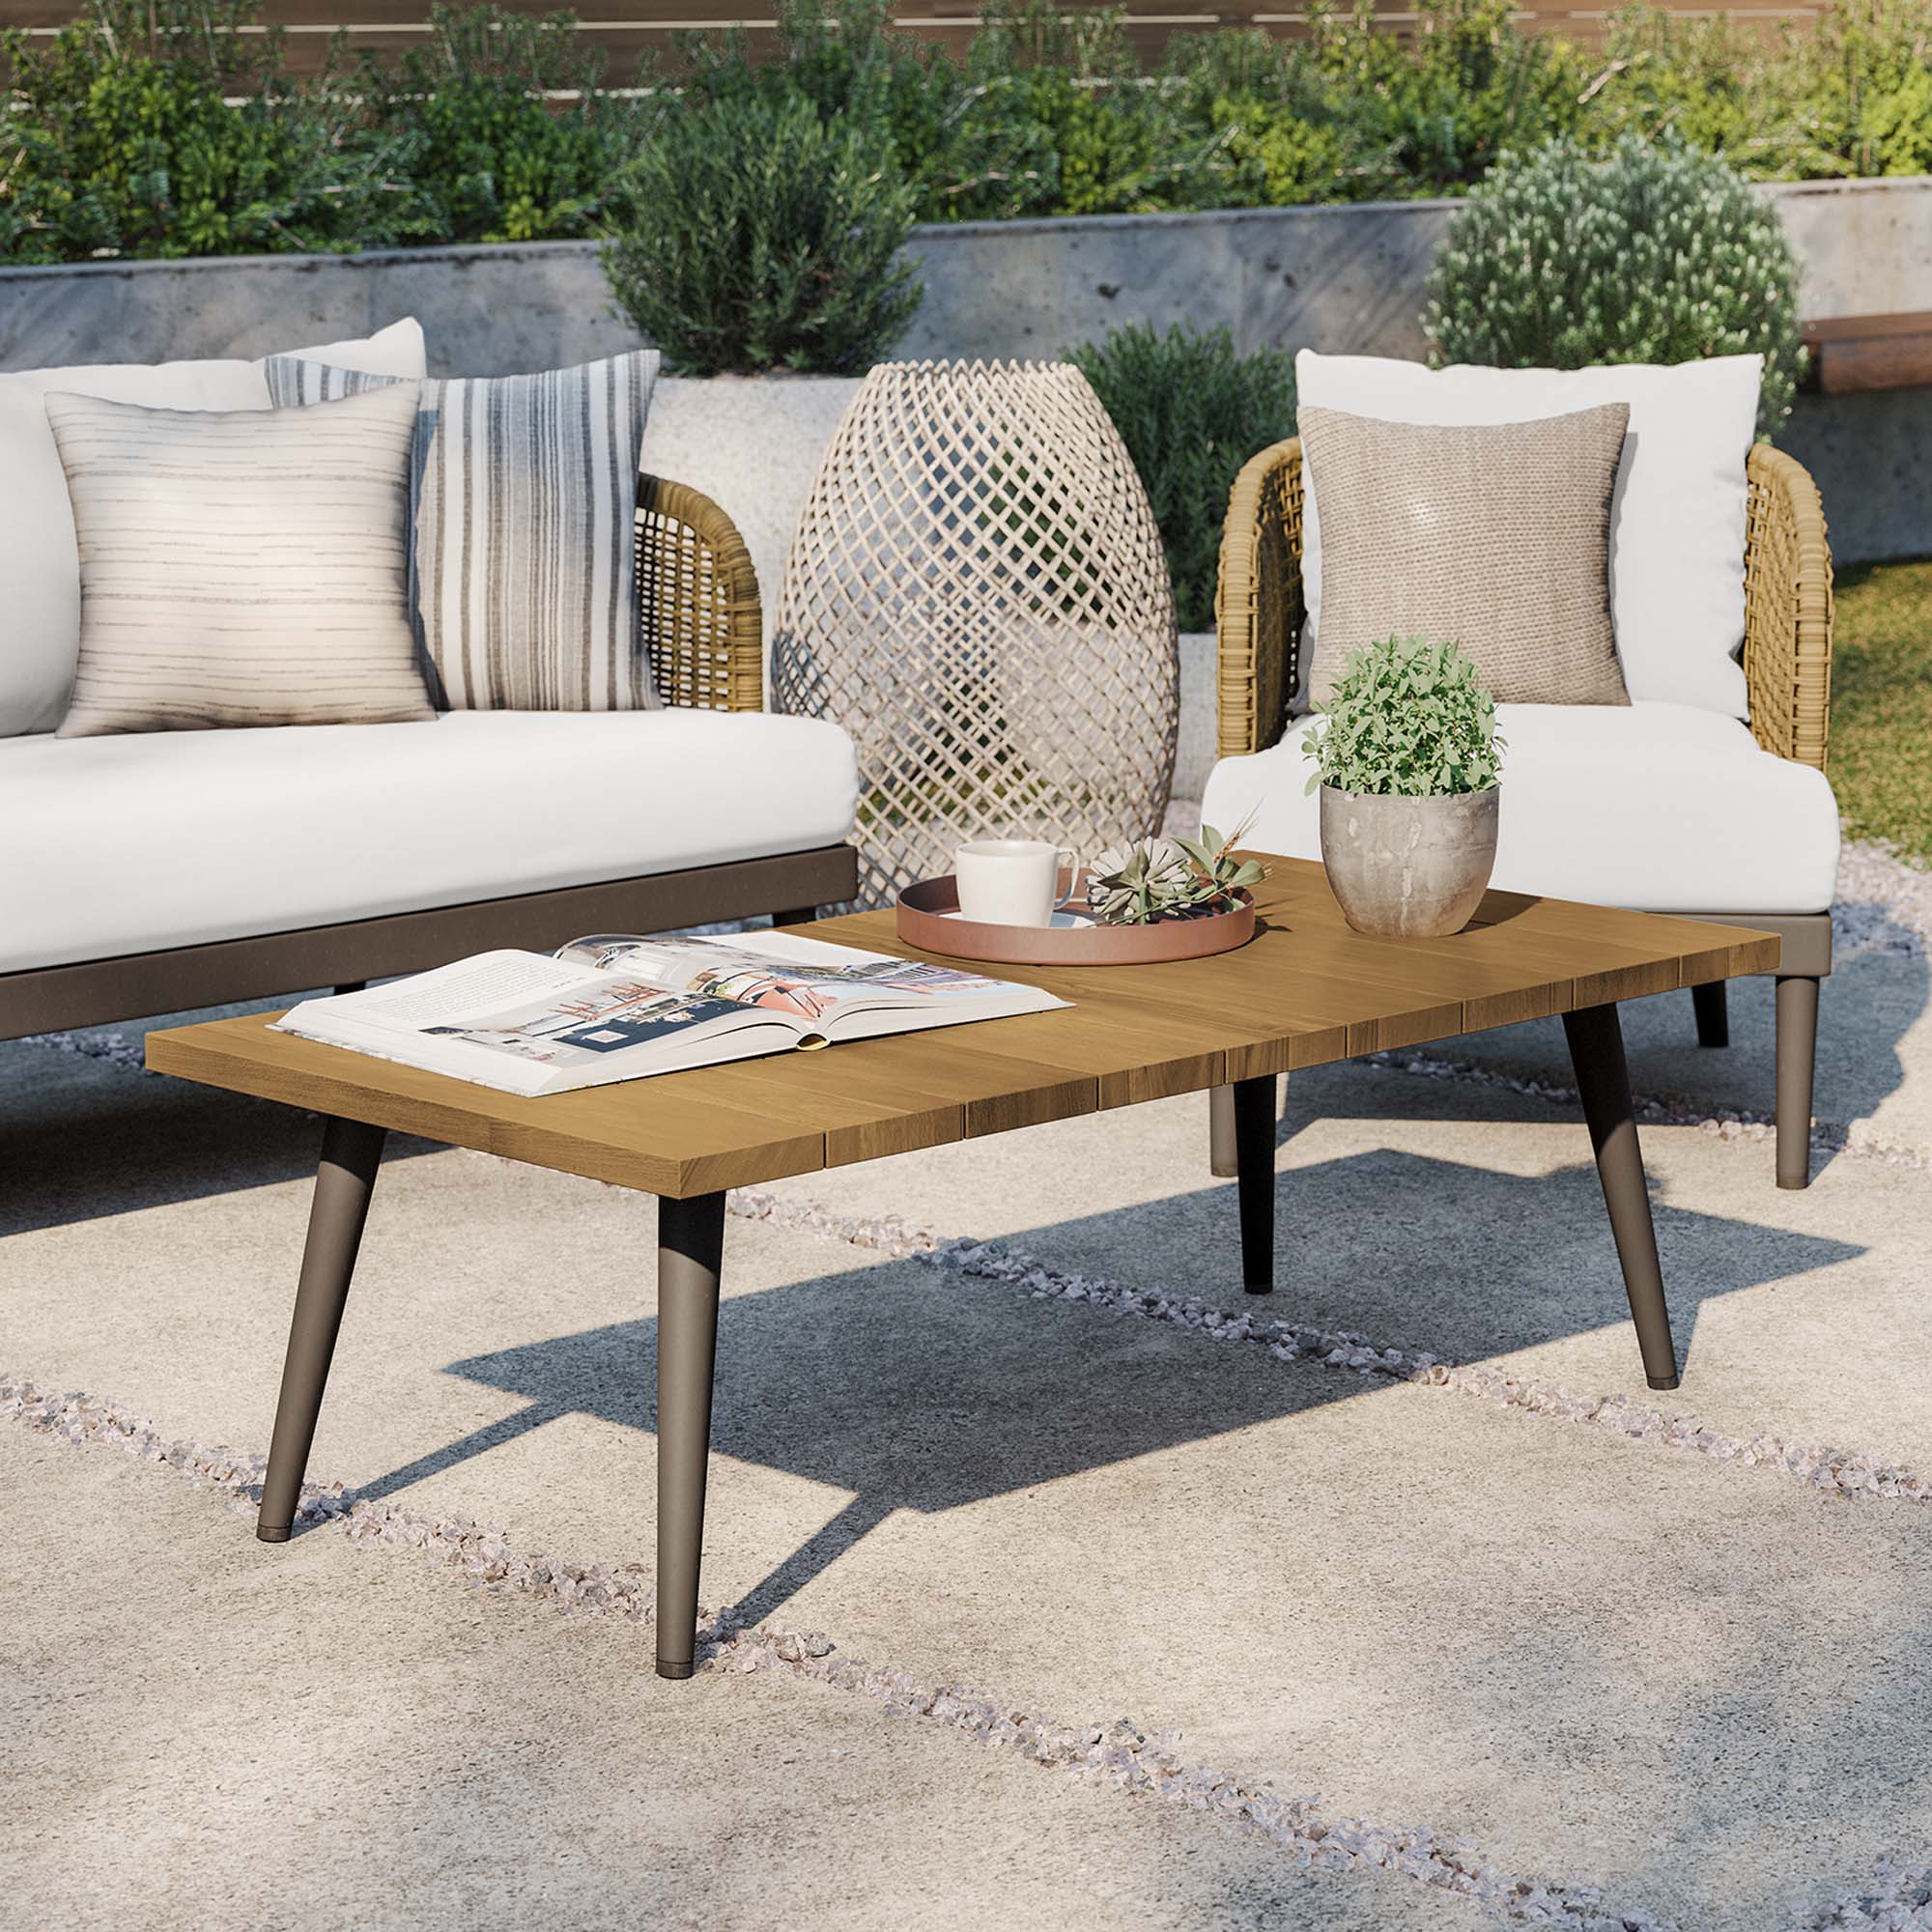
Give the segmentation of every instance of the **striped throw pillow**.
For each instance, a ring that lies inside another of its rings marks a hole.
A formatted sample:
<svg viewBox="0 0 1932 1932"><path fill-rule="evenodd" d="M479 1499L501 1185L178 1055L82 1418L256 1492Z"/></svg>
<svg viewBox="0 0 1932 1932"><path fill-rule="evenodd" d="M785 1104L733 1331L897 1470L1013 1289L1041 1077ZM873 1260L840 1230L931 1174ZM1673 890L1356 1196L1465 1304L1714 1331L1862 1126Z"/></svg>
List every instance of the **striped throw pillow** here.
<svg viewBox="0 0 1932 1932"><path fill-rule="evenodd" d="M561 371L515 377L424 382L411 480L414 504L412 599L421 643L442 703L454 710L629 710L658 706L639 632L634 532L641 441L660 359L657 351L642 351ZM381 384L385 380L290 356L271 356L263 365L277 409L321 403Z"/></svg>
<svg viewBox="0 0 1932 1932"><path fill-rule="evenodd" d="M414 383L302 413L173 412L55 391L44 404L71 497L80 563L81 621L77 684L58 736L231 726L402 722L435 717L418 665L408 607L408 483L417 407Z"/></svg>

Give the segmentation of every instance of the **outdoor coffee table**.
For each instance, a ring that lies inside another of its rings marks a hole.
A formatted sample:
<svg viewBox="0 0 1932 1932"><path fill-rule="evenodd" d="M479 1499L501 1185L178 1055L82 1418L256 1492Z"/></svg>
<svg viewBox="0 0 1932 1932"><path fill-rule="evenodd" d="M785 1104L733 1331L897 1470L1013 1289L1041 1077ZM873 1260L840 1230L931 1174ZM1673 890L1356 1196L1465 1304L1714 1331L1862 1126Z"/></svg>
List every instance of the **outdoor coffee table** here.
<svg viewBox="0 0 1932 1932"><path fill-rule="evenodd" d="M288 1540L384 1136L390 1128L659 1195L657 1671L676 1679L693 1669L726 1189L1224 1085L1235 1089L1242 1281L1255 1293L1273 1283L1275 1077L1289 1071L1553 1014L1562 1015L1650 1386L1675 1388L1678 1376L1632 1106L1617 1002L1776 968L1778 937L1747 929L1492 892L1466 931L1436 941L1373 941L1347 928L1318 865L1277 858L1257 896L1262 925L1251 945L1216 957L1139 968L997 969L1073 1000L1071 1008L526 1099L270 1031L262 1013L150 1034L147 1064L157 1071L320 1112L327 1118L256 1534L270 1544ZM815 936L909 957L888 912L824 921Z"/></svg>

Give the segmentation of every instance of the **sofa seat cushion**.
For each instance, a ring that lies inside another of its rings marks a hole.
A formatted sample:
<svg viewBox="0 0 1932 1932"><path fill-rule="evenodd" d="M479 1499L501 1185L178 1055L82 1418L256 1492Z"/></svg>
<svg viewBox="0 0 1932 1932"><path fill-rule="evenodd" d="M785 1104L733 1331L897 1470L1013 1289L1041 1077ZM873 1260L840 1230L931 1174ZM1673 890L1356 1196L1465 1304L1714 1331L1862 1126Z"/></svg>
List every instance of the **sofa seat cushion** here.
<svg viewBox="0 0 1932 1932"><path fill-rule="evenodd" d="M123 955L822 847L848 838L857 802L853 752L842 730L824 722L766 715L670 710L618 713L451 713L421 723L0 740L0 821L16 830L0 847L0 972Z"/></svg>
<svg viewBox="0 0 1932 1932"><path fill-rule="evenodd" d="M1638 702L1625 707L1500 705L1496 714L1504 739L1495 888L1666 913L1809 914L1828 910L1833 897L1839 840L1836 802L1822 772L1762 751L1743 724L1716 712L1673 704ZM1255 813L1244 845L1293 857L1320 859L1319 796L1305 790L1312 766L1301 747L1307 721L1296 721L1276 745L1256 755L1221 759L1209 778L1203 816L1225 833Z"/></svg>

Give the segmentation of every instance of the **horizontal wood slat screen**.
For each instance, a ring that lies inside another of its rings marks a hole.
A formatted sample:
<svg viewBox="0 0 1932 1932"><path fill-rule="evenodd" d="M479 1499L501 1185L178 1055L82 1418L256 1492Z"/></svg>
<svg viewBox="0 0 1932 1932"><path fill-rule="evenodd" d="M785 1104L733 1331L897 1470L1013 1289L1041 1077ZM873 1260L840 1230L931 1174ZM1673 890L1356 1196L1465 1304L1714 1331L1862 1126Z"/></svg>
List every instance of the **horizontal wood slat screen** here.
<svg viewBox="0 0 1932 1932"><path fill-rule="evenodd" d="M584 0L576 8L582 37L609 56L609 82L620 86L633 77L640 52L650 49L668 59L673 34L682 29L744 27L757 52L777 46L770 13L735 14L708 10L701 0ZM399 52L427 33L428 0L267 0L263 17L286 30L290 67L298 73L319 66L330 33L346 26L353 46ZM1156 59L1172 34L1254 25L1286 37L1300 32L1307 14L1291 0L1252 0L1252 4L1165 11L1130 7L1124 14L1130 36L1145 59ZM959 53L971 38L979 16L972 4L948 5L945 0L912 0L895 14L898 24ZM1598 40L1610 8L1565 5L1562 0L1538 0L1516 14L1520 22L1586 42ZM0 0L0 25L45 35L82 11L70 0ZM1724 10L1671 1L1670 10L1687 17L1707 17L1726 10L1735 20L1809 21L1818 8L1803 4L1751 6ZM1401 0L1377 0L1377 13L1395 32L1412 24L1419 15ZM1069 0L1068 14L1101 11L1093 0ZM551 10L547 0L522 6L516 10L539 14Z"/></svg>

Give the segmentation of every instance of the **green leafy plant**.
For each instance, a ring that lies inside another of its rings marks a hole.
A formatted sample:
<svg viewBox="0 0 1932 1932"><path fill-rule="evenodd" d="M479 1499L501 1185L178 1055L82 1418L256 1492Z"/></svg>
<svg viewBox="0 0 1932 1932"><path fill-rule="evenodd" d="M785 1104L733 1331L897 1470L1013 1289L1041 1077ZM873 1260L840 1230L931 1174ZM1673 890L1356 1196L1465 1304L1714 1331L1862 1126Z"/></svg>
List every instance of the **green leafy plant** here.
<svg viewBox="0 0 1932 1932"><path fill-rule="evenodd" d="M603 220L621 213L625 165L641 141L654 109L602 93L603 58L584 46L570 13L532 17L493 5L432 8L429 41L410 51L392 71L365 58L359 87L375 136L392 150L415 195L411 218L421 234L440 240L513 242L588 237Z"/></svg>
<svg viewBox="0 0 1932 1932"><path fill-rule="evenodd" d="M1236 858L1233 849L1248 829L1245 822L1228 837L1205 825L1200 838L1154 837L1101 852L1089 873L1089 907L1098 921L1114 924L1144 924L1165 920L1195 918L1233 910L1239 895L1267 878L1267 868L1257 860Z"/></svg>
<svg viewBox="0 0 1932 1932"><path fill-rule="evenodd" d="M636 327L682 370L696 375L781 370L860 373L892 344L915 312L923 292L914 270L897 255L913 219L913 199L887 143L840 114L825 120L804 97L754 95L671 108L635 164L629 187L632 211L605 251L606 271L617 302Z"/></svg>
<svg viewBox="0 0 1932 1932"><path fill-rule="evenodd" d="M1753 352L1766 357L1757 427L1768 436L1788 413L1804 354L1797 320L1797 267L1777 215L1723 160L1694 153L1673 135L1651 145L1626 134L1604 160L1570 140L1554 141L1532 156L1505 157L1456 217L1435 270L1425 324L1436 361L1572 369L1595 363L1664 363Z"/></svg>
<svg viewBox="0 0 1932 1932"><path fill-rule="evenodd" d="M1360 795L1435 796L1484 791L1497 783L1504 740L1497 729L1493 702L1467 655L1456 643L1392 637L1351 653L1327 705L1323 728L1311 725L1301 743L1317 766L1307 789L1322 784Z"/></svg>
<svg viewBox="0 0 1932 1932"><path fill-rule="evenodd" d="M299 88L284 78L280 37L243 38L254 9L239 0L91 0L87 11L43 44L14 32L0 38L12 81L11 110L0 115L0 256L24 264L127 256L167 257L338 249L400 239L407 231L405 195L390 179L384 144L352 138L353 111L322 82Z"/></svg>
<svg viewBox="0 0 1932 1932"><path fill-rule="evenodd" d="M1147 490L1164 544L1181 629L1195 631L1211 628L1221 529L1230 489L1241 465L1259 450L1293 433L1294 381L1292 356L1270 349L1240 355L1226 327L1205 332L1177 324L1164 334L1136 323L1112 331L1102 344L1081 344L1066 355L1088 377L1119 430Z"/></svg>
<svg viewBox="0 0 1932 1932"><path fill-rule="evenodd" d="M1613 160L1625 137L1719 155L1747 180L1916 174L1932 169L1932 8L1923 0L1825 0L1810 22L1776 30L1633 5L1610 18L1601 51L1524 28L1504 0L1419 0L1412 32L1392 33L1367 4L1313 0L1306 35L1290 42L1254 30L1178 35L1149 63L1114 12L1065 14L1050 0L993 0L960 56L893 23L889 0L777 0L777 44L733 33L680 36L674 63L644 63L637 93L611 94L571 14L532 17L494 4L438 7L426 42L397 63L350 66L338 48L319 79L293 81L250 0L84 0L85 14L49 42L8 41L14 94L0 102L0 258L20 262L588 236L630 223L639 176L627 164L665 138L689 150L685 112L722 113L719 137L742 128L751 103L803 103L827 130L858 128L923 221L1344 202L1463 192L1507 154L1527 156L1554 139Z"/></svg>

